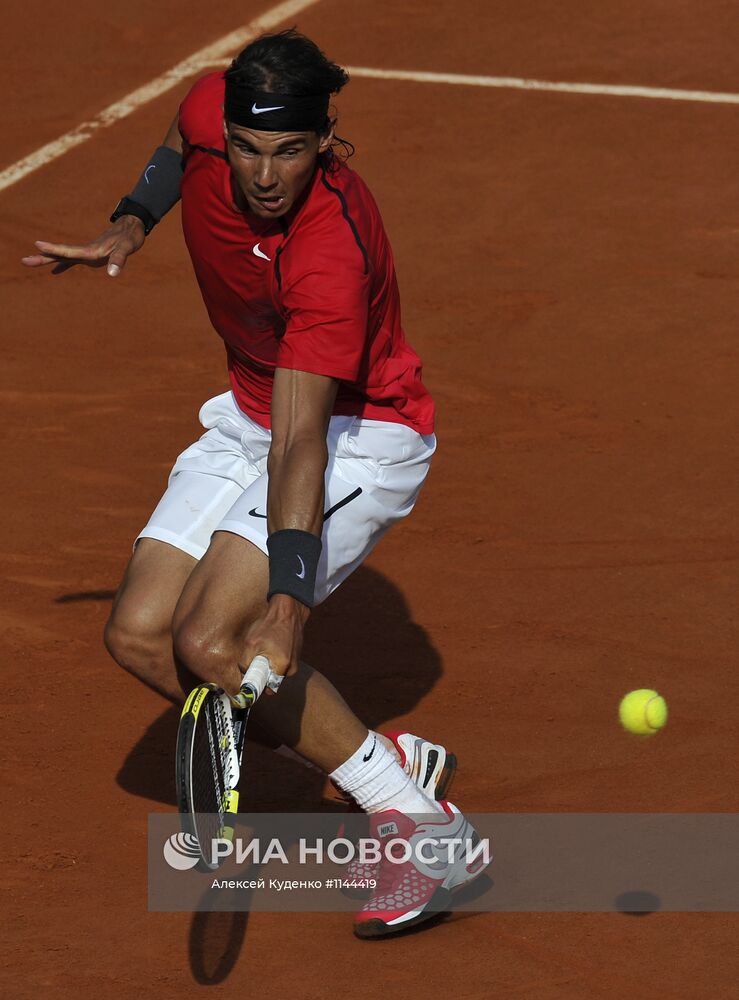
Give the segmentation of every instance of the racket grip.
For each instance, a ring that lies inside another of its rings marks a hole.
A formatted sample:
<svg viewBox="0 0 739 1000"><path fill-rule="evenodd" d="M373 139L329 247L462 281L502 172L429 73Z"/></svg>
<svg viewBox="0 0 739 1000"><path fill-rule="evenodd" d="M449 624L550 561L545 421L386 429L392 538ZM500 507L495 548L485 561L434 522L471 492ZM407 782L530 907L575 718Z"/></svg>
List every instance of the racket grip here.
<svg viewBox="0 0 739 1000"><path fill-rule="evenodd" d="M243 677L239 694L231 699L232 703L239 708L246 708L251 706L261 695L267 686L276 693L284 677L273 672L270 667L269 660L264 655L258 655L252 661Z"/></svg>

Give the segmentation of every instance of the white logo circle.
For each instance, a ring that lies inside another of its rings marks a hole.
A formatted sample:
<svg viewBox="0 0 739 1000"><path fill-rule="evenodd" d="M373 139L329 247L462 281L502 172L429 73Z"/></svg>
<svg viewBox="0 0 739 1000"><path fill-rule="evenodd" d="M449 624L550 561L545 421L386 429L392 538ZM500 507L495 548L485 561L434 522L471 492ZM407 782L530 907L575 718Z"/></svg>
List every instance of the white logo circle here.
<svg viewBox="0 0 739 1000"><path fill-rule="evenodd" d="M179 833L171 835L164 844L163 851L164 859L174 870L185 871L191 869L197 865L200 857L199 843L196 836L186 833Z"/></svg>

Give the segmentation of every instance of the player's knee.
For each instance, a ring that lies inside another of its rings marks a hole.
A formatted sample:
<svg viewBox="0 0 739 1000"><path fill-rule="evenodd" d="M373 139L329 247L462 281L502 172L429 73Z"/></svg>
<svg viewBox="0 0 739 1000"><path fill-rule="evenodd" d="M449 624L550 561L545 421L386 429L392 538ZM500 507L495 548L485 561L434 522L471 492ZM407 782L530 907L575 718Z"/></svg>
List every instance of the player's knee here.
<svg viewBox="0 0 739 1000"><path fill-rule="evenodd" d="M104 629L104 643L111 656L119 665L132 672L139 675L150 665L167 655L167 645L171 650L171 637L168 626L162 622L154 621L144 608L140 613L126 613L114 612L110 617Z"/></svg>
<svg viewBox="0 0 739 1000"><path fill-rule="evenodd" d="M232 680L231 675L238 661L238 650L235 643L227 641L203 626L195 619L186 619L177 624L174 631L174 647L176 655L191 672L203 680L213 682L227 688Z"/></svg>

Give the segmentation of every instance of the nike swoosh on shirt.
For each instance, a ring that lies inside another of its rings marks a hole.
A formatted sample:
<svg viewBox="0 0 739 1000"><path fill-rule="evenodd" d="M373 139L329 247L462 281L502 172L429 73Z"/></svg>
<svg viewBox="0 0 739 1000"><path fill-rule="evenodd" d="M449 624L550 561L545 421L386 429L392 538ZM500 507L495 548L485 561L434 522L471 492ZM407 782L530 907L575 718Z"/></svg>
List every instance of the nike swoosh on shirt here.
<svg viewBox="0 0 739 1000"><path fill-rule="evenodd" d="M258 115L266 112L284 109L287 106L277 106L271 107L257 108L256 103L253 103L251 110L252 114Z"/></svg>
<svg viewBox="0 0 739 1000"><path fill-rule="evenodd" d="M253 254L259 257L268 261L272 260L260 249L260 245L258 242L252 249Z"/></svg>

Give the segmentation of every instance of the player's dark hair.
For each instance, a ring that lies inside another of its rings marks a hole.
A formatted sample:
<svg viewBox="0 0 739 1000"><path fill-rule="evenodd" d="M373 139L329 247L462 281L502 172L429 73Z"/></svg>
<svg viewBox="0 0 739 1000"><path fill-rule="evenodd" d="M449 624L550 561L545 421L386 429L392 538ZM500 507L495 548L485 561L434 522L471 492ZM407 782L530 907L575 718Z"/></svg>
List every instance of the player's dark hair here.
<svg viewBox="0 0 739 1000"><path fill-rule="evenodd" d="M316 44L293 28L278 33L262 35L249 44L232 62L225 74L225 79L239 86L266 93L298 96L329 95L338 93L349 81L349 74L337 64L329 60ZM332 145L332 153L337 145L342 148L344 158L352 155L355 149L351 143L336 136ZM329 114L320 129L316 130L319 135L325 135L337 121Z"/></svg>

